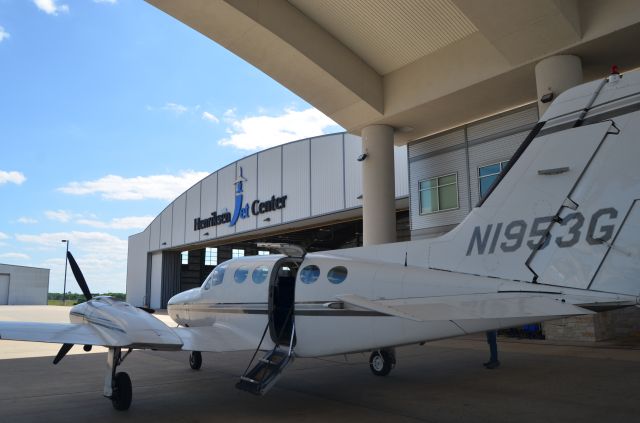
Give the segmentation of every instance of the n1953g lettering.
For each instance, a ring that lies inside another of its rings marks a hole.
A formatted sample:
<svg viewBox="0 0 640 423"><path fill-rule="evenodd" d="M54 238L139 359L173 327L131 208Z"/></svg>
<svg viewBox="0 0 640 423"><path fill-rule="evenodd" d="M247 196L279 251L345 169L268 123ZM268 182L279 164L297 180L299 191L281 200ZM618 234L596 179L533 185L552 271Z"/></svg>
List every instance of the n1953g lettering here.
<svg viewBox="0 0 640 423"><path fill-rule="evenodd" d="M546 248L552 240L548 231L550 225L554 222L563 227L569 228L567 232L552 241L560 248L567 248L576 245L583 236L583 228L586 222L584 215L579 212L573 212L561 219L553 216L547 216L535 218L530 226L523 220L515 220L506 224L502 223L490 224L485 227L475 226L465 255L469 256L475 252L479 255L486 254L493 254L497 248L506 253L517 251L525 244L530 250ZM586 241L591 245L601 244L610 241L614 234L615 225L612 221L618 217L618 211L612 207L600 209L592 214L586 229Z"/></svg>

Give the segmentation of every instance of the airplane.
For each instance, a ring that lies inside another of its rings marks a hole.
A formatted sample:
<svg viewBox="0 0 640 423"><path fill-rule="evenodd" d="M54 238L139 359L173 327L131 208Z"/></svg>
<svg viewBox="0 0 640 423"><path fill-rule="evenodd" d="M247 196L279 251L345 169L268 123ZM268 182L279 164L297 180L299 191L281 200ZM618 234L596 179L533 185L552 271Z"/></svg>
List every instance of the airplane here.
<svg viewBox="0 0 640 423"><path fill-rule="evenodd" d="M307 253L298 245L264 244L280 254L234 258L215 267L200 287L174 295L168 302L168 314L180 326L170 329L146 310L109 297L92 297L85 280L71 253L67 258L87 301L70 309L70 324L0 322L0 338L63 344L53 363L59 363L73 344L108 347L104 394L118 411L128 409L132 400L131 379L117 368L134 349L190 351L190 368L201 368L202 352L255 351L246 373L241 375L236 387L261 396L269 391L293 359L370 351L369 366L374 375L385 376L396 366L395 348L401 346L640 304L640 83L640 70L620 75L615 69L610 76L569 89L555 100L518 149L488 193L455 229L437 238L314 253ZM260 350L266 355L255 360Z"/></svg>

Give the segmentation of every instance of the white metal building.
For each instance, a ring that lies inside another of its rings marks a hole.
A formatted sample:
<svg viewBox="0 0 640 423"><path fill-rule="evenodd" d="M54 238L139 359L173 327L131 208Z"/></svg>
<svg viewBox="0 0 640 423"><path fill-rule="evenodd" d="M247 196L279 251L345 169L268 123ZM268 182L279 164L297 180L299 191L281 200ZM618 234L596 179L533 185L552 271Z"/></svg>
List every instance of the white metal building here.
<svg viewBox="0 0 640 423"><path fill-rule="evenodd" d="M143 232L129 237L127 281L127 300L133 304L162 307L171 296L180 291L200 284L205 274L219 261L231 258L231 254L259 254L255 244L260 241L290 240L296 233L306 230L306 235L297 236L301 242L312 242L304 246L311 250L347 247L363 244L358 236L363 231L356 226L339 226L362 220L362 162L357 159L363 153L361 138L343 132L289 143L250 155L211 174L182 194L164 209ZM407 146L395 147L395 176L396 210L406 216L408 205ZM216 261L204 263L202 259L208 248L215 247ZM332 240L319 239L322 233L331 233ZM405 238L409 237L408 222ZM185 260L180 256L186 251Z"/></svg>
<svg viewBox="0 0 640 423"><path fill-rule="evenodd" d="M0 305L46 305L49 285L49 279L50 269L29 267L6 264L0 264Z"/></svg>

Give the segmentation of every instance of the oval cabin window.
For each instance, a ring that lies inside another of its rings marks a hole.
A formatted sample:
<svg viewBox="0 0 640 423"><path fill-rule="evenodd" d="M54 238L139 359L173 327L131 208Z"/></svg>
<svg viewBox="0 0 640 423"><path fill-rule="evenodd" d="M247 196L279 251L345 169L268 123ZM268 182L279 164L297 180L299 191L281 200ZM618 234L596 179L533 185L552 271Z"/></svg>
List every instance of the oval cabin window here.
<svg viewBox="0 0 640 423"><path fill-rule="evenodd" d="M249 268L247 267L243 266L235 270L234 277L234 279L236 283L241 283L245 281L249 272Z"/></svg>
<svg viewBox="0 0 640 423"><path fill-rule="evenodd" d="M252 279L254 283L259 284L263 283L267 278L269 272L269 268L265 266L260 266L256 268L255 268L253 272L252 273Z"/></svg>
<svg viewBox="0 0 640 423"><path fill-rule="evenodd" d="M346 279L348 271L347 270L344 266L337 266L331 269L330 269L327 275L328 280L332 283L335 284L340 284Z"/></svg>
<svg viewBox="0 0 640 423"><path fill-rule="evenodd" d="M308 265L301 270L300 275L300 279L304 284L310 284L314 282L318 279L320 274L320 270L318 266L314 265Z"/></svg>

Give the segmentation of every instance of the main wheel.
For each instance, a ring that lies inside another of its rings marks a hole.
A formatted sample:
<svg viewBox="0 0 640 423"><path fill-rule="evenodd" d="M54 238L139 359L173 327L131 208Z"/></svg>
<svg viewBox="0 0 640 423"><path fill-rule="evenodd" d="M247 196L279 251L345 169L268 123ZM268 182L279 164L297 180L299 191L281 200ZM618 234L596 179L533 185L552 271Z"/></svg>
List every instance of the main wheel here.
<svg viewBox="0 0 640 423"><path fill-rule="evenodd" d="M190 367L194 370L198 370L201 368L202 364L202 356L200 351L192 351L190 355L189 360Z"/></svg>
<svg viewBox="0 0 640 423"><path fill-rule="evenodd" d="M113 407L117 410L122 411L129 409L132 399L132 387L129 375L125 372L120 372L115 375L114 381L114 385L111 398Z"/></svg>
<svg viewBox="0 0 640 423"><path fill-rule="evenodd" d="M372 352L369 359L369 365L371 370L374 375L379 376L384 376L388 375L395 365L395 358L390 352L383 350Z"/></svg>

